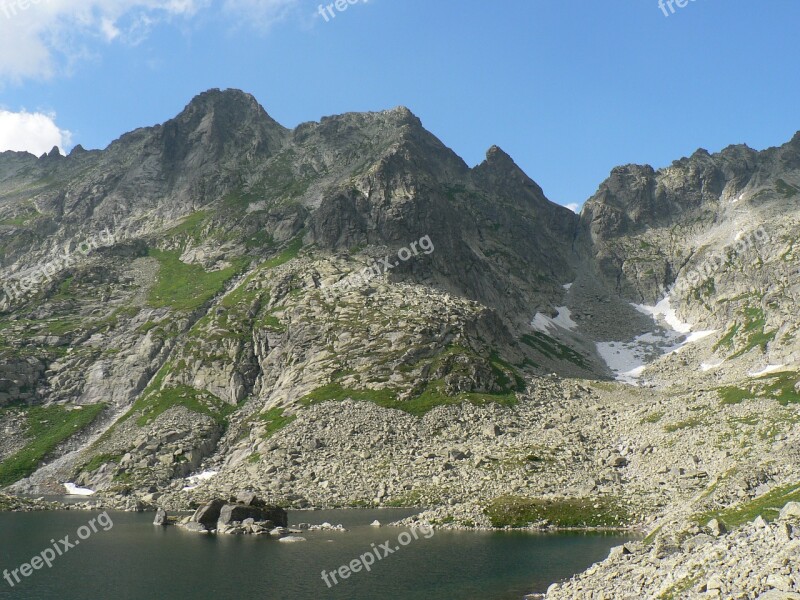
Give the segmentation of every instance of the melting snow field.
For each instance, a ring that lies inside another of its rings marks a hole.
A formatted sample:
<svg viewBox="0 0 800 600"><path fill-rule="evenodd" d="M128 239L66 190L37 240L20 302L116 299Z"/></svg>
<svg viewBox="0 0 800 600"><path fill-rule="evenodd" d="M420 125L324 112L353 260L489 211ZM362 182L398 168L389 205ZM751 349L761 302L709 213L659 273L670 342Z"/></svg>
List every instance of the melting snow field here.
<svg viewBox="0 0 800 600"><path fill-rule="evenodd" d="M716 331L705 331L691 332L692 326L681 321L670 304L669 295L654 306L642 305L633 305L637 310L652 317L657 325L661 319L670 328L662 328L640 335L628 342L598 342L596 345L598 353L614 373L617 380L628 384L637 385L647 365L661 356L679 351L688 344L709 336Z"/></svg>
<svg viewBox="0 0 800 600"><path fill-rule="evenodd" d="M786 367L786 365L782 364L780 365L768 365L763 369L759 371L755 372L749 372L748 375L750 377L758 377L775 372L779 371Z"/></svg>
<svg viewBox="0 0 800 600"><path fill-rule="evenodd" d="M571 318L571 311L566 307L555 307L558 316L552 318L537 312L532 322L532 326L537 330L543 333L549 333L554 331L559 328L571 331L577 328L577 324Z"/></svg>
<svg viewBox="0 0 800 600"><path fill-rule="evenodd" d="M68 495L87 496L93 495L95 492L91 489L79 487L72 483L63 483Z"/></svg>
<svg viewBox="0 0 800 600"><path fill-rule="evenodd" d="M706 372L718 368L726 361L724 360L725 359L710 363L701 363L701 371Z"/></svg>
<svg viewBox="0 0 800 600"><path fill-rule="evenodd" d="M188 477L185 479L191 484L183 488L183 491L188 491L196 488L199 483L210 479L214 477L217 473L217 471L204 471L199 474Z"/></svg>

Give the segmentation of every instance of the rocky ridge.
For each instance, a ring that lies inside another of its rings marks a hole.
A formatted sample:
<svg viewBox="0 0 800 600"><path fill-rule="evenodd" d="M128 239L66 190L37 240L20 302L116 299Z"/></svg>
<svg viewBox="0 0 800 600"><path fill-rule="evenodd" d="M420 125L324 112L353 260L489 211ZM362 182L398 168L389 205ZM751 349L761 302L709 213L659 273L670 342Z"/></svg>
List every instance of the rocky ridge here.
<svg viewBox="0 0 800 600"><path fill-rule="evenodd" d="M501 149L492 147L483 163L471 169L405 109L335 116L289 130L272 120L250 95L214 89L196 98L173 121L128 133L102 151L75 150L67 157L0 153L0 429L0 485L17 493L61 492L65 481L93 489L100 504L133 509L182 510L245 488L283 506L419 506L425 519L439 527L638 527L653 535L551 593L556 598L578 593L677 595L679 572L695 581L679 593L768 594L766 577L795 592L781 565L761 559L782 525L752 524L758 512L767 520L779 516L768 501L792 503L798 482L797 430L796 199L800 191L800 138L761 152L736 145L714 155L702 150L663 169L631 165L615 169L578 216L553 204ZM737 591L746 569L711 582L723 546L747 563L772 565ZM712 516L732 529L708 541ZM669 562L646 559L668 545ZM373 274L349 286L355 273Z"/></svg>

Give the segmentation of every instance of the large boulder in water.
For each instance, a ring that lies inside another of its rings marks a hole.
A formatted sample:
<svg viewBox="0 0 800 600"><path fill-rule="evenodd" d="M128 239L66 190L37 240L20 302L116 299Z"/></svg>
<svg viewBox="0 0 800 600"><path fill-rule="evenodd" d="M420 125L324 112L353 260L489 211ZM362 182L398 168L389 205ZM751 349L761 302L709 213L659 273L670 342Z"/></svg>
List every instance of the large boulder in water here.
<svg viewBox="0 0 800 600"><path fill-rule="evenodd" d="M190 521L202 524L206 529L210 530L215 528L220 516L221 511L225 504L224 500L220 499L213 499L205 505L197 509Z"/></svg>
<svg viewBox="0 0 800 600"><path fill-rule="evenodd" d="M223 525L227 526L236 521L241 522L247 519L252 519L256 522L270 521L275 525L284 527L288 526L288 514L284 509L277 507L248 505L242 504L226 504L221 509L219 517L219 525Z"/></svg>
<svg viewBox="0 0 800 600"><path fill-rule="evenodd" d="M159 526L166 526L168 523L168 516L166 512L163 508L158 508L153 524Z"/></svg>

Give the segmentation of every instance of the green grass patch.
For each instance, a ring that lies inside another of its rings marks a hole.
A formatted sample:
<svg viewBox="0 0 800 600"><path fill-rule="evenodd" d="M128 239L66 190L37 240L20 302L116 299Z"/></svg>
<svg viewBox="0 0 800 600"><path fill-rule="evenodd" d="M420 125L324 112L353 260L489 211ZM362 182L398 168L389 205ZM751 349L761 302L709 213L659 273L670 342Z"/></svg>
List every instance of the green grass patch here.
<svg viewBox="0 0 800 600"><path fill-rule="evenodd" d="M800 189L795 186L788 183L782 179L777 179L775 187L776 192L786 199L789 199L800 193Z"/></svg>
<svg viewBox="0 0 800 600"><path fill-rule="evenodd" d="M659 422L663 417L665 413L662 411L658 411L651 413L644 418L642 422L647 423L654 424Z"/></svg>
<svg viewBox="0 0 800 600"><path fill-rule="evenodd" d="M438 406L451 405L456 405L468 402L478 406L494 403L509 407L516 405L517 401L516 393L510 392L506 394L464 393L455 396L449 396L441 391L441 382L433 382L427 386L424 392L414 398L406 400L399 400L396 391L391 389L373 390L360 390L343 388L340 384L334 383L318 388L299 400L302 405L309 406L323 402L351 400L372 402L382 407L401 410L416 416L422 416Z"/></svg>
<svg viewBox="0 0 800 600"><path fill-rule="evenodd" d="M149 248L148 255L159 260L160 268L156 282L149 294L149 304L155 308L168 307L178 310L191 311L203 305L220 292L223 288L225 283L239 271L245 265L243 260L237 260L234 265L220 271L206 272L202 266L186 264L180 261L180 253L176 251L163 251Z"/></svg>
<svg viewBox="0 0 800 600"><path fill-rule="evenodd" d="M716 351L723 347L728 348L732 348L735 338L738 333L741 325L737 323L732 326L720 340L714 345L713 350Z"/></svg>
<svg viewBox="0 0 800 600"><path fill-rule="evenodd" d="M296 258L303 246L303 241L304 231L301 231L278 256L268 260L262 264L260 268L267 269L272 269L282 265Z"/></svg>
<svg viewBox="0 0 800 600"><path fill-rule="evenodd" d="M697 426L702 423L702 419L698 417L691 417L685 420L680 421L666 425L664 428L666 432L671 433L684 429L692 428Z"/></svg>
<svg viewBox="0 0 800 600"><path fill-rule="evenodd" d="M780 511L790 501L800 502L800 484L795 483L776 488L763 495L745 503L718 511L709 511L697 514L692 519L697 523L702 525L715 518L723 522L730 528L735 528L746 523L751 522L759 516L768 521L773 520L777 517Z"/></svg>
<svg viewBox="0 0 800 600"><path fill-rule="evenodd" d="M117 453L115 454L102 454L96 455L90 460L82 466L75 470L75 474L85 471L91 473L95 471L105 464L110 463L118 463L122 456L122 453Z"/></svg>
<svg viewBox="0 0 800 600"><path fill-rule="evenodd" d="M723 405L735 405L740 403L746 399L752 397L752 393L748 390L733 386L725 386L717 390Z"/></svg>
<svg viewBox="0 0 800 600"><path fill-rule="evenodd" d="M137 425L144 426L153 421L169 409L176 406L182 406L193 412L211 417L218 425L223 426L227 425L227 416L237 408L226 403L209 392L185 386L177 386L157 390L145 395L135 402L129 414L138 413Z"/></svg>
<svg viewBox="0 0 800 600"><path fill-rule="evenodd" d="M786 406L790 404L800 404L800 393L795 387L798 383L798 373L789 371L784 371L766 375L753 380L745 387L729 386L717 389L723 404L738 404L748 399L760 399L769 398L777 400L781 405Z"/></svg>
<svg viewBox="0 0 800 600"><path fill-rule="evenodd" d="M184 236L191 239L196 242L202 240L202 231L208 216L208 211L198 211L186 217L179 225L178 225L165 232L170 236Z"/></svg>
<svg viewBox="0 0 800 600"><path fill-rule="evenodd" d="M276 407L258 415L258 419L266 424L265 438L271 437L275 433L288 425L296 419L296 415L286 415L284 409L279 407Z"/></svg>
<svg viewBox="0 0 800 600"><path fill-rule="evenodd" d="M617 498L606 497L584 498L573 498L554 500L548 500L509 495L496 498L489 503L484 512L489 518L493 527L525 528L534 523L546 521L552 526L559 528L616 527L623 527L631 523L631 518Z"/></svg>
<svg viewBox="0 0 800 600"><path fill-rule="evenodd" d="M105 403L83 406L76 410L60 405L45 407L33 407L26 410L26 437L30 440L27 445L15 454L0 463L0 487L5 487L33 473L58 445L90 425L105 408Z"/></svg>

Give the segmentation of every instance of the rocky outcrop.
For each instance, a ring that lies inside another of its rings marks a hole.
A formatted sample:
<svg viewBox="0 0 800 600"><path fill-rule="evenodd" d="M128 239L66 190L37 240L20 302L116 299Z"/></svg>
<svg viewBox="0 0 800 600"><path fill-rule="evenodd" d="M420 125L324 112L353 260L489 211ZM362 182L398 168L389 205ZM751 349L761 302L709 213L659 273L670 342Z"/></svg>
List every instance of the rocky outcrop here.
<svg viewBox="0 0 800 600"><path fill-rule="evenodd" d="M215 532L221 534L267 534L279 528L286 528L288 524L288 515L284 509L276 506L270 506L259 500L251 493L244 496L242 502L232 503L226 503L223 499L216 498L208 502L196 510L193 516L184 522L183 526L193 531Z"/></svg>

